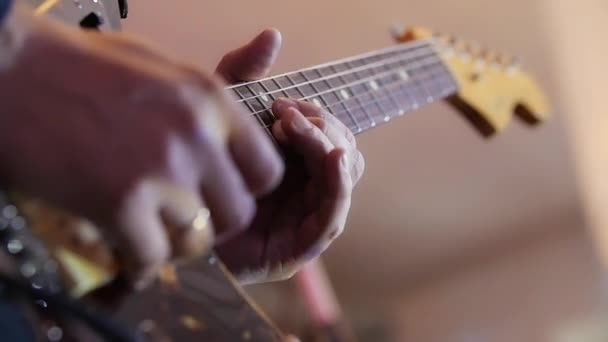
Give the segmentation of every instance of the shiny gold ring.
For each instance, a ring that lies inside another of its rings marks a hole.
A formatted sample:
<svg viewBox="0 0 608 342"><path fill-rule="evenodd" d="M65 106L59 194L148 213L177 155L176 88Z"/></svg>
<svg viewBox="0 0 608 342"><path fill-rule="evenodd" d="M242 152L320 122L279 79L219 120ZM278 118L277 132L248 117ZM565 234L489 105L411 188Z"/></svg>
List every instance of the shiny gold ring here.
<svg viewBox="0 0 608 342"><path fill-rule="evenodd" d="M196 231L202 231L206 230L209 226L210 220L210 212L208 208L203 207L198 209L196 214L194 218L193 218L189 227L187 228Z"/></svg>

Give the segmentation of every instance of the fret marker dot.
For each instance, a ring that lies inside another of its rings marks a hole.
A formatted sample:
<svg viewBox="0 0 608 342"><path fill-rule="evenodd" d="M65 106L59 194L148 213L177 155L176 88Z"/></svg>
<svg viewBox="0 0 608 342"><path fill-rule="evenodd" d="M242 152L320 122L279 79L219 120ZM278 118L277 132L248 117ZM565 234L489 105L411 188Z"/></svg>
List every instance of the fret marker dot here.
<svg viewBox="0 0 608 342"><path fill-rule="evenodd" d="M385 122L389 122L391 118L389 117L391 116L385 116L384 119Z"/></svg>
<svg viewBox="0 0 608 342"><path fill-rule="evenodd" d="M313 104L317 106L318 107L322 107L322 105L320 101L317 98L313 98L312 100Z"/></svg>
<svg viewBox="0 0 608 342"><path fill-rule="evenodd" d="M375 127L376 126L376 122L374 121L371 122L371 127Z"/></svg>
<svg viewBox="0 0 608 342"><path fill-rule="evenodd" d="M344 89L343 88L340 92L341 95L345 100L350 98L350 96L348 92Z"/></svg>
<svg viewBox="0 0 608 342"><path fill-rule="evenodd" d="M398 115L401 116L405 114L405 112L402 108L400 111L399 109Z"/></svg>
<svg viewBox="0 0 608 342"><path fill-rule="evenodd" d="M266 102L270 101L269 100L269 99L268 95L264 94L265 93L261 93L259 94L262 100Z"/></svg>
<svg viewBox="0 0 608 342"><path fill-rule="evenodd" d="M402 80L407 81L410 77L406 70L403 69L399 71L399 76L400 76Z"/></svg>
<svg viewBox="0 0 608 342"><path fill-rule="evenodd" d="M372 81L369 82L369 86L374 90L375 90L375 91L379 89L379 86L377 82L372 80Z"/></svg>

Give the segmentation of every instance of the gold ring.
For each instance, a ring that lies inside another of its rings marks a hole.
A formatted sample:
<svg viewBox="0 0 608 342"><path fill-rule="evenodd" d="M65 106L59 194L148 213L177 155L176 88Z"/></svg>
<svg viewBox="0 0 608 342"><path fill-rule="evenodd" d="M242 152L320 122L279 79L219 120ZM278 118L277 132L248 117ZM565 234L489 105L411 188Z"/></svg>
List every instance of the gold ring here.
<svg viewBox="0 0 608 342"><path fill-rule="evenodd" d="M210 216L210 212L208 208L202 207L197 210L197 212L190 225L191 226L187 228L197 231L201 231L206 230L209 226Z"/></svg>

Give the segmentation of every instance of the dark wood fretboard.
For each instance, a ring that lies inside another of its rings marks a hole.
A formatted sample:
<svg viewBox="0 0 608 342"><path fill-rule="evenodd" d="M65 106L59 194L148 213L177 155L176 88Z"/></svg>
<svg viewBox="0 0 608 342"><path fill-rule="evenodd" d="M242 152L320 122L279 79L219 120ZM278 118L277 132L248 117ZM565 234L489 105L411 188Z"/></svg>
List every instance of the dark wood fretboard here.
<svg viewBox="0 0 608 342"><path fill-rule="evenodd" d="M401 44L388 48L297 71L276 76L257 81L239 84L228 88L234 91L239 99L266 129L276 120L270 108L274 99L281 97L304 99L326 109L344 123L353 133L357 134L435 101L454 94L459 87L437 52L432 39Z"/></svg>

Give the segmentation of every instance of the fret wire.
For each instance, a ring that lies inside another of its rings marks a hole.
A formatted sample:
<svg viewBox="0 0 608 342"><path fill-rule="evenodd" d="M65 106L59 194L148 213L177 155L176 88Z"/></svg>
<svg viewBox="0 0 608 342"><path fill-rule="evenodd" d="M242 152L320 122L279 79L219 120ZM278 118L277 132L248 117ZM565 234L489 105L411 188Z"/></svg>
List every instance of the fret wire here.
<svg viewBox="0 0 608 342"><path fill-rule="evenodd" d="M272 81L278 89L280 91L284 94L285 97L289 97L286 91L282 89L282 87L277 80L276 77L274 77L271 79Z"/></svg>
<svg viewBox="0 0 608 342"><path fill-rule="evenodd" d="M429 97L431 97L429 91L419 79L419 75L428 74L425 70L426 64L420 66L417 68L413 68L412 72L410 76L412 81L404 86L405 90L414 102L413 104L415 109L420 107L424 103L429 103ZM421 95L420 91L427 94L422 94L424 98L421 104L420 99L415 95L420 93ZM430 63L430 65L443 64L438 56L433 57L436 58L438 63ZM399 63L406 68L409 64L402 61ZM422 73L419 72L422 71Z"/></svg>
<svg viewBox="0 0 608 342"><path fill-rule="evenodd" d="M340 101L337 103L341 103L342 106L345 110L348 116L355 125L357 127L357 131L360 131L361 129L359 122L357 121L349 110L345 103L347 101ZM330 65L329 67L331 71L335 74L337 74L337 71L334 65ZM342 76L338 76L339 80L344 84L345 88L347 88L347 82L345 82ZM340 98L337 93L335 95L338 99ZM330 107L332 106L327 106Z"/></svg>
<svg viewBox="0 0 608 342"><path fill-rule="evenodd" d="M277 99L273 96L273 95L269 93L269 89L265 86L263 82L258 82L259 84L273 101ZM276 121L276 117L273 112L272 109L272 105L271 104L267 111L269 112L271 116L273 121Z"/></svg>
<svg viewBox="0 0 608 342"><path fill-rule="evenodd" d="M328 87L330 89L332 88L330 84L329 84L327 80L321 80L324 77L321 71L320 72L320 68L316 68L318 69L314 69L314 71L319 77L316 81L320 80L325 83ZM327 100L322 96L321 95L317 97L319 97L321 102L322 102L326 105L324 106L329 106L329 104Z"/></svg>
<svg viewBox="0 0 608 342"><path fill-rule="evenodd" d="M384 108L382 108L382 107L379 100L378 101L377 91L371 91L370 94L373 100L374 104L379 110L381 114L385 112ZM374 76L378 75L375 70L375 68L370 68L370 73ZM377 122L376 123L377 118L375 114L372 122L372 126L376 126ZM388 75L396 73L394 72L396 71L392 71L386 74L388 74ZM383 121L384 117L379 120L379 121ZM380 74L384 74L386 73L382 73ZM381 75L380 80L382 77Z"/></svg>
<svg viewBox="0 0 608 342"><path fill-rule="evenodd" d="M408 82L409 81L395 81L397 82L393 82L387 85L383 88L380 90L389 90L396 86L404 84ZM360 97L360 96L358 93L357 95L352 98ZM362 94L361 95L370 93L372 92L367 92ZM337 104L339 103L335 103L330 106L332 106ZM371 104L371 102L368 102L368 104Z"/></svg>
<svg viewBox="0 0 608 342"><path fill-rule="evenodd" d="M354 82L349 83L351 84L342 85L344 86L335 87L324 92L318 94L313 95L316 96L337 91L354 85L362 84L369 81L375 80L378 78L374 76L373 76ZM396 72L394 71L390 72L387 72L380 74L375 75L380 77ZM308 96L303 98L304 99L310 98L312 96ZM428 64L436 63L436 61L433 62ZM434 56L430 56L428 57L432 57Z"/></svg>
<svg viewBox="0 0 608 342"><path fill-rule="evenodd" d="M428 38L412 42L398 44L378 50L360 54L353 56L306 68L269 77L256 81L252 81L231 86L227 88L232 88L241 85L246 85L250 83L267 80L273 78L281 77L319 68L341 63L347 61L351 61L363 59L370 56L376 56L385 55L394 52L405 52L414 50L420 48L431 48L434 53L438 53L436 48L434 48L434 39Z"/></svg>
<svg viewBox="0 0 608 342"><path fill-rule="evenodd" d="M311 81L306 74L307 73L301 73L301 74L305 81L305 83L308 83L312 88L315 93L318 94L319 92L318 88L313 84L315 83Z"/></svg>
<svg viewBox="0 0 608 342"><path fill-rule="evenodd" d="M381 61L359 67L356 69L343 72L336 74L325 76L323 79L315 80L315 82L322 80L335 78L338 76L346 74L351 74L357 71L360 71L375 67L375 66L387 63L387 60ZM425 53L420 53L416 54L416 57L420 57L433 56L437 54L431 49L423 49ZM413 55L401 56L401 55L396 57L387 59L392 62L399 62L405 59L411 59ZM286 87L269 93L274 93L309 84L310 83L304 82L303 83L295 84L295 82L293 86ZM240 102L254 98L260 97L260 95L256 95L252 92L254 96L250 98L245 98L236 102ZM283 75L289 78L292 73L289 75ZM279 75L274 77L280 77ZM262 95L268 95L267 93ZM251 84L249 83L244 85Z"/></svg>
<svg viewBox="0 0 608 342"><path fill-rule="evenodd" d="M442 61L435 57L431 63L428 63L429 59L430 58L425 58L424 62L426 63L424 64L433 64L442 63L440 62ZM361 81L356 82L352 82L350 85L356 84L360 84L364 82L365 82L377 79L374 77L369 77ZM404 82L404 84L411 84L411 81L408 80L407 82ZM309 98L305 96L306 97L301 98L301 100L306 100ZM415 109L417 109L421 105L417 104ZM254 112L253 114L260 113L258 112ZM420 60L418 63L421 64ZM365 94L369 93L370 92L366 92ZM259 111L262 112L264 111Z"/></svg>
<svg viewBox="0 0 608 342"><path fill-rule="evenodd" d="M293 84L296 87L290 87L295 89L302 97L301 99L305 97L305 95L302 91L299 86L295 83L290 75L285 75L289 82ZM286 89L290 89L288 88L283 88Z"/></svg>
<svg viewBox="0 0 608 342"><path fill-rule="evenodd" d="M266 124L260 116L259 113L261 113L264 111L256 111L253 107L249 102L250 101L244 101L247 107L254 113L250 114L253 115L264 128L268 134L271 138L274 144L278 146L278 142L272 133L270 126L272 125L266 125ZM252 94L254 93L252 89L251 89L249 85L245 85L245 86ZM262 107L264 107L263 104Z"/></svg>
<svg viewBox="0 0 608 342"><path fill-rule="evenodd" d="M424 102L427 103L431 103L435 100L434 99L431 92L426 85L424 81L420 79L419 71L415 71L413 77L412 76L414 85L415 84L421 88L425 94L424 97ZM425 67L426 66L422 66L419 70L423 73L426 72Z"/></svg>
<svg viewBox="0 0 608 342"><path fill-rule="evenodd" d="M390 90L392 90L394 88L407 83L409 81L396 81L387 85L383 88L380 90L385 90L383 91L387 94L383 97L387 97L390 96ZM371 104L371 100L370 102L368 102L366 103Z"/></svg>
<svg viewBox="0 0 608 342"><path fill-rule="evenodd" d="M360 104L359 105L361 108L365 116L366 116L370 123L370 125L374 122L366 106L362 106L362 102L360 98L360 96L356 96L356 94L354 97L356 102ZM355 72L355 78L358 78L360 74L359 72ZM352 63L351 62L347 62L346 61L347 65L352 65ZM359 132L361 132L361 129L359 129Z"/></svg>
<svg viewBox="0 0 608 342"><path fill-rule="evenodd" d="M385 91L386 93L389 89L390 90L396 86L398 86L402 84L407 81L397 81L387 85L384 89L387 91ZM374 101L370 101L362 103L362 106L369 105L373 104ZM331 105L333 106L338 104L339 103L335 103ZM336 113L344 113L339 111L339 112ZM348 100L355 99L353 98L352 98ZM387 96L389 95L384 95Z"/></svg>
<svg viewBox="0 0 608 342"><path fill-rule="evenodd" d="M395 86L397 86L403 83L405 81L398 81L396 82L395 82L386 87L387 88L391 88ZM373 101L367 101L369 102L361 103L363 104L355 108L362 107L372 104ZM353 132L356 134L361 132L359 131L354 131L353 129ZM337 112L337 114L340 114L342 112ZM413 108L412 111L414 110Z"/></svg>
<svg viewBox="0 0 608 342"><path fill-rule="evenodd" d="M403 109L401 103L395 98L393 92L389 93L389 101L391 101L399 111L400 113ZM388 65L383 66L386 68L388 68Z"/></svg>

